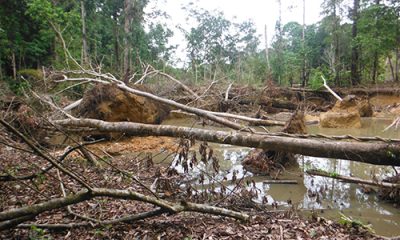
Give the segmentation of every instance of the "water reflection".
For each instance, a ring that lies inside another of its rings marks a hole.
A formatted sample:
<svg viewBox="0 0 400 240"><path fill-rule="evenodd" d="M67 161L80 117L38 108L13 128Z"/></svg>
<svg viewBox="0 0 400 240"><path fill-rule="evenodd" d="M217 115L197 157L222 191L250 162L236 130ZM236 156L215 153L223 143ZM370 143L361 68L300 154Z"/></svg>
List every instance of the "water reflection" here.
<svg viewBox="0 0 400 240"><path fill-rule="evenodd" d="M227 180L227 189L233 190L234 186L228 184L235 174L237 179L244 177L254 180L259 191L258 198L253 201L261 203L264 197L271 203L277 202L281 206L288 206L287 202L289 201L303 209L324 209L324 217L339 219L339 211L346 215L372 225L377 234L388 236L400 235L400 209L396 209L392 205L378 200L375 194L366 194L359 185L342 182L337 180L318 176L311 176L304 174L305 170L313 168L343 175L369 179L374 176L379 179L393 175L393 169L389 167L378 166L343 160L302 156L298 158L299 168L288 169L280 178L297 180L299 184L293 185L267 184L263 183L270 178L253 175L244 171L241 162L251 149L225 145L211 144L220 161L221 168L219 172L212 175L213 179L220 181ZM316 126L308 126L309 133L320 133L328 135L377 136L387 138L393 138L400 139L400 130L383 132L381 131L391 123L390 119L370 119L363 119L361 129L323 129ZM210 166L201 164L189 173L190 177L196 177L202 172L212 172ZM178 171L183 173L183 169L178 167ZM207 179L204 184L209 183Z"/></svg>

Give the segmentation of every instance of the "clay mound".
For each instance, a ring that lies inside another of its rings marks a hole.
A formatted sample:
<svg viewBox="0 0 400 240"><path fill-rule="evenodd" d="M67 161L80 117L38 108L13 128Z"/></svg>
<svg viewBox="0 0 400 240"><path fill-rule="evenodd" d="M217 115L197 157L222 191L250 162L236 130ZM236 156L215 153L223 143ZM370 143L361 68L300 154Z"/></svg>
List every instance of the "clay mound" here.
<svg viewBox="0 0 400 240"><path fill-rule="evenodd" d="M92 89L86 92L80 105L77 110L77 115L81 117L98 119L112 122L121 121L126 121L151 124L159 124L167 115L169 111L168 107L144 97L138 96L119 89L114 85L107 85L99 84ZM143 91L150 92L147 88L142 85L136 85L132 88Z"/></svg>
<svg viewBox="0 0 400 240"><path fill-rule="evenodd" d="M329 111L331 112L322 113L320 116L320 126L326 128L361 128L361 122L359 113L357 111L353 112L337 112Z"/></svg>
<svg viewBox="0 0 400 240"><path fill-rule="evenodd" d="M370 100L371 104L375 107L380 108L384 108L391 105L396 104L400 102L400 96L390 95L374 95Z"/></svg>
<svg viewBox="0 0 400 240"><path fill-rule="evenodd" d="M361 128L361 117L369 117L373 116L373 112L372 107L368 100L362 100L358 99L353 95L348 95L341 101L336 102L335 106L329 111L320 115L320 126L327 128Z"/></svg>
<svg viewBox="0 0 400 240"><path fill-rule="evenodd" d="M362 117L372 117L373 115L372 105L366 100L357 99L355 95L348 95L342 100L344 101L337 101L333 108L330 110L333 112L354 112L358 111L361 118Z"/></svg>

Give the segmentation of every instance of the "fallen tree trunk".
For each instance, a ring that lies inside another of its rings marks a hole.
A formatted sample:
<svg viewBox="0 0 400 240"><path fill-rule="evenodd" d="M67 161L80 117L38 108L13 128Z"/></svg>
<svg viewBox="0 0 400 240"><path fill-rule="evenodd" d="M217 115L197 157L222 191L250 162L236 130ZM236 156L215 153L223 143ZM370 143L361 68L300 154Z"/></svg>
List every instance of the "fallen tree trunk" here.
<svg viewBox="0 0 400 240"><path fill-rule="evenodd" d="M152 135L161 136L194 138L198 140L226 144L287 152L309 156L331 158L344 159L378 165L385 165L400 166L400 143L370 143L350 142L327 140L308 139L291 137L275 136L259 133L255 134L236 132L232 132L209 130L163 125L152 125L127 122L105 122L100 120L90 119L68 119L64 120L53 121L53 123L64 126L85 127L95 128L101 131L110 132L124 132L131 135L144 136Z"/></svg>
<svg viewBox="0 0 400 240"><path fill-rule="evenodd" d="M360 184L390 188L400 188L400 184L386 182L380 181L366 180L359 178L341 175L333 173L329 173L324 171L313 169L311 170L307 170L306 173L312 175L318 176L327 177L340 180L346 182Z"/></svg>
<svg viewBox="0 0 400 240"><path fill-rule="evenodd" d="M272 99L271 102L272 100L271 106L275 108L281 108L290 110L294 110L298 109L298 104L294 103L291 101L286 101L282 100Z"/></svg>
<svg viewBox="0 0 400 240"><path fill-rule="evenodd" d="M232 113L216 112L209 111L203 110L206 112L213 115L221 117L236 119L244 121L249 123L250 125L255 126L285 126L286 122L267 119L255 118L240 115L230 114ZM179 114L185 114L189 117L197 117L197 115L196 114L188 113L185 112L180 110L172 110L171 112Z"/></svg>

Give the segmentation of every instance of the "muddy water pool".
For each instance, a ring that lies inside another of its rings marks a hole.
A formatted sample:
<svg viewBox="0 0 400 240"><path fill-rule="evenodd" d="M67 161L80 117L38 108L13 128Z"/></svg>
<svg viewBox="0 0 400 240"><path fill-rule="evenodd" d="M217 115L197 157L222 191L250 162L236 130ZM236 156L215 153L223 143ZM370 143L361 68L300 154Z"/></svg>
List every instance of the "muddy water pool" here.
<svg viewBox="0 0 400 240"><path fill-rule="evenodd" d="M365 224L370 224L377 234L385 236L400 236L400 208L396 208L391 204L378 200L376 194L366 194L361 187L355 184L347 183L332 179L316 176L310 176L304 173L306 169L315 168L344 175L370 179L372 175L379 179L393 175L394 171L392 167L377 166L344 160L298 156L299 167L294 167L286 170L278 179L297 180L298 184L287 185L279 184L265 184L271 177L257 176L245 172L241 165L241 161L251 149L229 145L210 144L218 157L222 169L213 178L219 181L226 179L230 180L235 170L237 178L244 177L255 181L259 192L258 199L253 200L260 203L265 196L269 203L277 202L280 209L289 208L288 200L299 209L318 210L320 216L335 220L339 220L341 213L354 219L359 220ZM386 138L393 138L400 139L400 129L383 132L382 130L391 123L392 119L376 118L367 118L362 120L362 129L328 129L313 125L307 127L309 133L321 133L327 135L378 136ZM185 119L174 119L163 123L173 125L203 127L195 122ZM210 167L200 164L188 174L195 176L204 171L208 171ZM229 189L235 186L227 184ZM183 173L184 169L177 169ZM219 130L222 128L214 128Z"/></svg>

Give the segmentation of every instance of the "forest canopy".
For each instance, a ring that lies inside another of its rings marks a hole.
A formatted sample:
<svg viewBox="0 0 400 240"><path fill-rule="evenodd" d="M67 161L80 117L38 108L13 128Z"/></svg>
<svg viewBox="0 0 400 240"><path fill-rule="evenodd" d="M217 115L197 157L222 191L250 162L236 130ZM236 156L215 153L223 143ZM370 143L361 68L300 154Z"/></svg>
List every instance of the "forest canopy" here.
<svg viewBox="0 0 400 240"><path fill-rule="evenodd" d="M89 68L110 72L123 79L136 73L142 73L146 64L194 83L198 83L209 80L224 79L246 83L264 84L267 79L281 85L298 85L316 88L321 86L321 74L325 75L332 85L343 86L376 83L387 81L399 81L400 61L400 1L364 0L354 0L350 6L341 0L325 0L323 4L322 21L309 25L296 22L283 23L281 16L276 22L274 36L269 36L272 40L267 49L262 36L257 35L255 23L250 20L241 22L227 18L223 12L202 9L191 3L183 8L191 24L189 28L169 26L163 20L169 17L162 9L147 9L150 2L155 0L80 0L68 1L46 0L2 0L0 7L0 79L10 85L11 89L17 90L23 82L19 81L19 75L33 69L48 67L59 69L78 69L77 64ZM178 30L184 35L184 40L181 44L185 49L187 59L184 67L178 67L174 60L178 58L175 50L177 46L171 45L170 40ZM311 3L305 2L305 8Z"/></svg>

